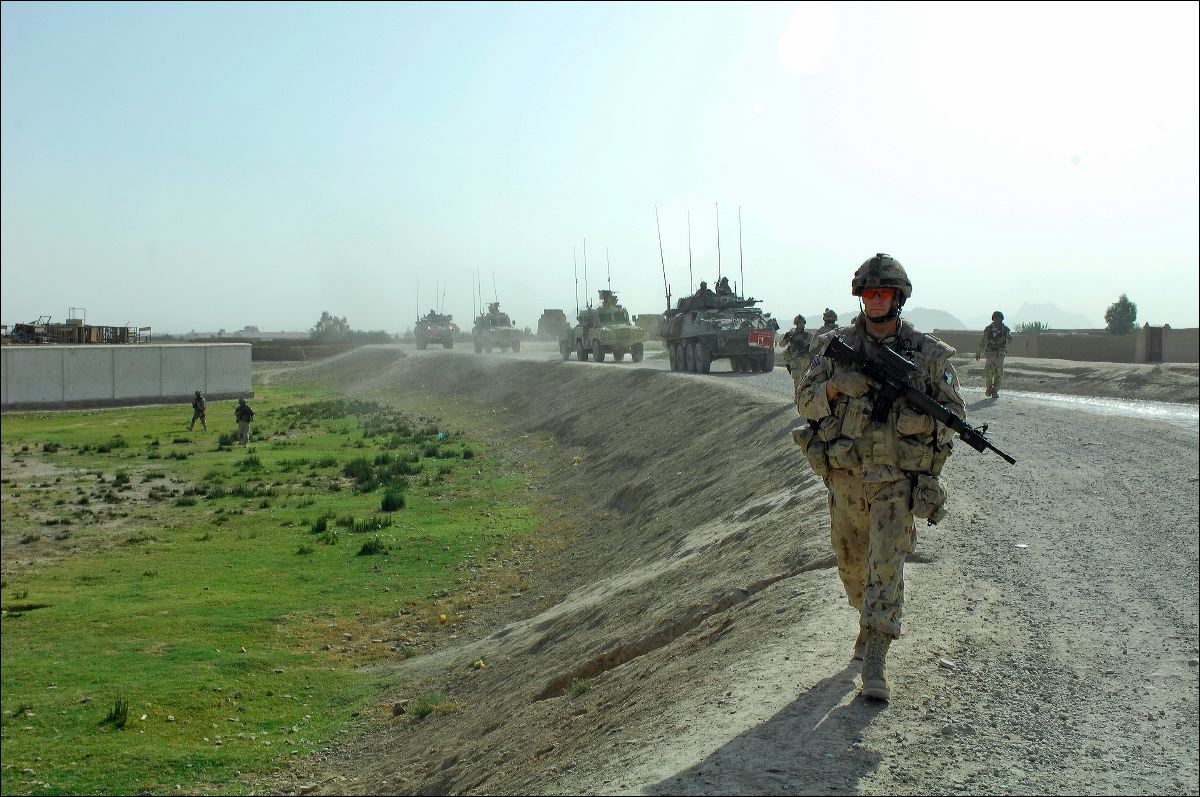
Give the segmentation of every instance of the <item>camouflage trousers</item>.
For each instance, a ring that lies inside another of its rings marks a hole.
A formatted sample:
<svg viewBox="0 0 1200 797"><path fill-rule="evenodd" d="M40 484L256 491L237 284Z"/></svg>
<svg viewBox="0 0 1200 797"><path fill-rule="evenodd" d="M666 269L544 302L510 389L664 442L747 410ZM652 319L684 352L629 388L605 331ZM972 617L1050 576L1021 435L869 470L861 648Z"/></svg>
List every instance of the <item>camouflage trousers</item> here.
<svg viewBox="0 0 1200 797"><path fill-rule="evenodd" d="M995 393L999 390L1003 374L1005 353L1001 352L988 352L985 356L985 394L991 394Z"/></svg>
<svg viewBox="0 0 1200 797"><path fill-rule="evenodd" d="M831 523L831 544L837 556L839 573L850 605L860 611L860 624L894 639L900 636L903 599L903 568L906 555L912 552L915 541L915 530L911 506L911 482L907 480L877 483L867 482L842 470L831 470L828 482Z"/></svg>
<svg viewBox="0 0 1200 797"><path fill-rule="evenodd" d="M197 420L199 420L204 430L207 430L205 413L196 411L195 410L188 428L189 430L193 430Z"/></svg>
<svg viewBox="0 0 1200 797"><path fill-rule="evenodd" d="M239 444L244 445L248 444L250 422L246 421L238 421L237 423L239 435Z"/></svg>

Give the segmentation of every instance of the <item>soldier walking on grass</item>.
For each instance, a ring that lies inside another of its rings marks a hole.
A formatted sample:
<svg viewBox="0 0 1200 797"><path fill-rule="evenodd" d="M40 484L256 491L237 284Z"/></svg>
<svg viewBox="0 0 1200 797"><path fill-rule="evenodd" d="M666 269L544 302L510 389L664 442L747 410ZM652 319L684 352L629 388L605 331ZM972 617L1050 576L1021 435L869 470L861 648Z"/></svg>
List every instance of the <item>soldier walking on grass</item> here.
<svg viewBox="0 0 1200 797"><path fill-rule="evenodd" d="M235 409L235 417L237 421L240 445L244 446L248 443L249 433L249 427L254 415L254 411L246 402L244 398L239 398L237 407Z"/></svg>
<svg viewBox="0 0 1200 797"><path fill-rule="evenodd" d="M192 431L197 420L199 420L204 431L207 431L206 420L206 401L200 390L196 390L191 404L193 411L193 415L188 430Z"/></svg>
<svg viewBox="0 0 1200 797"><path fill-rule="evenodd" d="M1011 330L1003 323L1004 319L1003 313L997 310L992 315L992 323L984 329L975 357L976 362L980 360L981 355L986 354L985 367L985 396L998 399L998 393L1002 378L1007 346L1011 339Z"/></svg>
<svg viewBox="0 0 1200 797"><path fill-rule="evenodd" d="M887 701L891 698L884 662L891 642L900 637L903 600L903 565L915 546L914 516L935 522L944 516L945 493L938 480L955 432L909 402L905 395L886 394L855 364L847 364L828 355L831 344L838 338L853 350L873 359L885 346L915 365L910 382L955 416L965 419L966 410L955 371L949 361L955 349L898 318L913 289L902 265L891 256L880 253L863 263L852 278L852 295L860 297L863 309L852 325L819 337L807 369L796 389L796 408L809 424L793 432L793 438L829 490L831 541L848 601L859 613L859 631L852 658L863 659L862 696Z"/></svg>

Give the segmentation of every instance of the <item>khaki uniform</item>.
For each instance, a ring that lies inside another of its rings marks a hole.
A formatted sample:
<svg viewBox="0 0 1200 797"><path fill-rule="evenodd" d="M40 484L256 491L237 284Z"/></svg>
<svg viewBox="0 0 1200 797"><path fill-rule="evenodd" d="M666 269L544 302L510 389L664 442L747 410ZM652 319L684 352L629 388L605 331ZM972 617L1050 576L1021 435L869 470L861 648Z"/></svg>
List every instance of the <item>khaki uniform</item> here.
<svg viewBox="0 0 1200 797"><path fill-rule="evenodd" d="M815 334L818 338L826 334L839 328L836 323L826 323L816 330Z"/></svg>
<svg viewBox="0 0 1200 797"><path fill-rule="evenodd" d="M796 410L811 423L794 435L813 468L828 486L832 544L849 604L860 610L860 624L893 639L900 636L903 599L903 564L915 544L914 516L940 518L946 495L936 479L949 453L953 431L910 409L904 397L895 401L883 423L870 420L876 385L863 397L836 396L832 403L827 399L826 380L847 367L822 356L833 335L819 337L808 367L796 389ZM966 407L959 391L958 377L948 360L956 351L935 337L918 332L902 319L896 335L881 341L918 366L912 380L957 416L966 418ZM881 345L867 334L862 316L838 334L851 347L869 352Z"/></svg>
<svg viewBox="0 0 1200 797"><path fill-rule="evenodd" d="M795 327L786 335L787 341L781 357L781 361L792 376L794 383L798 384L808 366L811 348L817 337L812 333Z"/></svg>
<svg viewBox="0 0 1200 797"><path fill-rule="evenodd" d="M984 329L976 354L977 360L981 355L985 355L985 394L989 396L997 395L1002 380L1004 364L1008 344L1011 338L1011 330L1001 321L995 321Z"/></svg>
<svg viewBox="0 0 1200 797"><path fill-rule="evenodd" d="M254 410L247 404L243 403L239 403L235 409L235 417L237 422L239 434L239 443L244 446L248 443L249 435L249 427L254 415Z"/></svg>

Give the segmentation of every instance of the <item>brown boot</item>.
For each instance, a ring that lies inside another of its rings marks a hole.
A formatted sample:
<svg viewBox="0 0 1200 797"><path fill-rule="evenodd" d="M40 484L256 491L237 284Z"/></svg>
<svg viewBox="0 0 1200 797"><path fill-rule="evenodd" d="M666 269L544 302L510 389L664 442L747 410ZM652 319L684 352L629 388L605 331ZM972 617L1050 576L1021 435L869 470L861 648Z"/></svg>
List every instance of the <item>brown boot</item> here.
<svg viewBox="0 0 1200 797"><path fill-rule="evenodd" d="M863 683L862 694L865 698L877 699L886 702L890 701L890 688L886 676L886 668L885 659L891 639L872 629L868 634L862 672L862 679Z"/></svg>
<svg viewBox="0 0 1200 797"><path fill-rule="evenodd" d="M860 661L864 658L866 647L868 631L865 626L861 626L854 645L852 660Z"/></svg>

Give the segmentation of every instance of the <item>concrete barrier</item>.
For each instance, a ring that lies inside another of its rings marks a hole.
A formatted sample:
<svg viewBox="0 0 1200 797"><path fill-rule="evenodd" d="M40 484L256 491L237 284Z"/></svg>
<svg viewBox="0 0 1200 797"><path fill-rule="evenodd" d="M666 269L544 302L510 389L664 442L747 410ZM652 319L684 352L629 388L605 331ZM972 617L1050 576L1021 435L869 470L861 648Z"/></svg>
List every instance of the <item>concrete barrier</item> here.
<svg viewBox="0 0 1200 797"><path fill-rule="evenodd" d="M190 401L195 390L201 390L211 400L252 396L250 344L140 344L136 345L78 345L0 346L0 399L4 410L116 406Z"/></svg>

